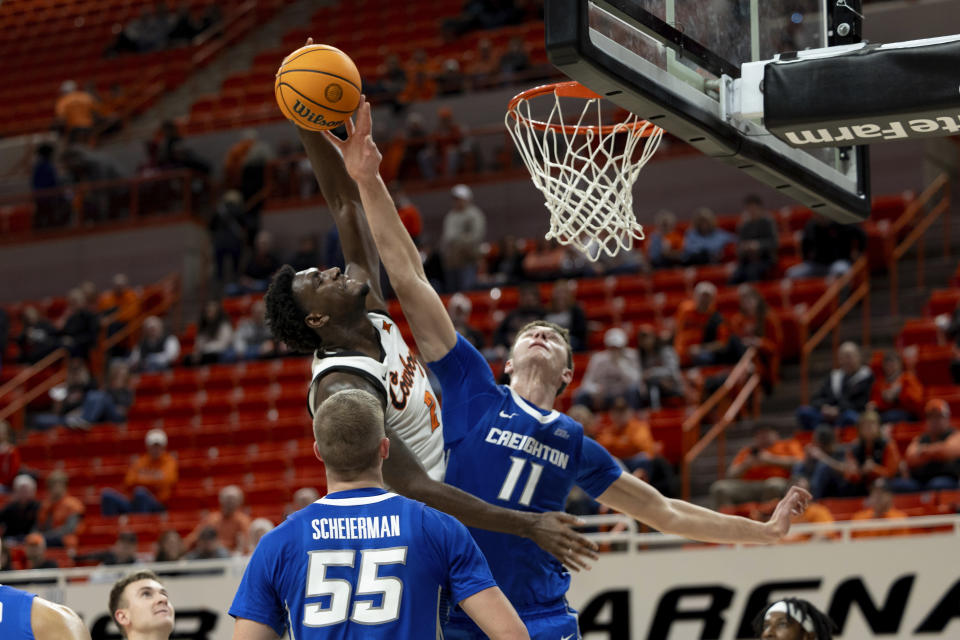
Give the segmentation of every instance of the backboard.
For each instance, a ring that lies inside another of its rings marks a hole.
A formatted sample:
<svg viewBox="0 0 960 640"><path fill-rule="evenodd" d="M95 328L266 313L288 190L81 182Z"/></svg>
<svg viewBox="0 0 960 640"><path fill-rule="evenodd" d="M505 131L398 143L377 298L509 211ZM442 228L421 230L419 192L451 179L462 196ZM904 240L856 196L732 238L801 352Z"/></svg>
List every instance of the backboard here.
<svg viewBox="0 0 960 640"><path fill-rule="evenodd" d="M730 116L729 94L732 81L740 76L742 63L768 59L778 54L828 46L827 0L545 0L546 47L551 62L565 74L618 105L650 121L708 155L728 163L820 213L845 223L866 219L870 209L867 147L802 149L793 148L769 133L762 125Z"/></svg>

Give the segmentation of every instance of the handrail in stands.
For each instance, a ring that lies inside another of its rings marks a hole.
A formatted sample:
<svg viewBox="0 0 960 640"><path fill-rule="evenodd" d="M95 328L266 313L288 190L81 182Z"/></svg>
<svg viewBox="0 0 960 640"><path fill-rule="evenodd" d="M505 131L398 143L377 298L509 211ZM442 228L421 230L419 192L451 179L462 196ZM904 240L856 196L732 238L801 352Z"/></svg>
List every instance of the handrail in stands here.
<svg viewBox="0 0 960 640"><path fill-rule="evenodd" d="M41 372L65 362L69 354L65 348L58 348L47 356L20 372L0 388L0 402L5 402L5 406L0 410L0 420L6 420L11 416L15 416L12 425L15 430L20 428L19 419L23 416L17 416L17 406L19 401L31 392L24 394L22 388L28 381ZM35 396L30 396L27 402L31 401ZM42 386L45 381L36 386ZM9 396L10 400L4 400Z"/></svg>
<svg viewBox="0 0 960 640"><path fill-rule="evenodd" d="M952 196L950 180L946 174L940 174L915 200L908 205L907 210L891 225L891 232L887 237L889 261L891 314L895 316L899 314L899 262L908 251L919 242L917 249L917 287L922 289L924 285L925 259L925 248L924 235L933 223L942 215L944 222L942 233L944 245L944 257L948 257L950 253L951 234L950 229L950 216L942 214L949 211ZM906 228L911 228L910 232L894 247L900 234ZM918 222L914 221L926 210L926 215ZM939 201L932 203L939 194Z"/></svg>
<svg viewBox="0 0 960 640"><path fill-rule="evenodd" d="M722 477L725 472L726 446L726 429L738 419L748 400L753 400L752 412L756 416L759 412L759 407L761 376L754 372L740 390L720 420L715 423L683 456L682 465L682 496L685 501L690 499L691 487L690 474L693 463L716 438L718 442L718 477Z"/></svg>
<svg viewBox="0 0 960 640"><path fill-rule="evenodd" d="M194 68L204 65L227 45L246 33L256 24L256 16L252 15L257 5L256 0L250 0L237 8L236 12L229 16L219 31L220 37L216 38L218 30L213 28L208 30L208 34L201 34L194 43L201 47L193 56L191 61Z"/></svg>
<svg viewBox="0 0 960 640"><path fill-rule="evenodd" d="M689 483L689 469L686 463L686 458L689 452L694 449L701 438L697 430L705 418L726 398L732 393L735 388L746 376L752 372L752 366L757 354L755 347L750 347L744 353L717 390L690 415L682 424L681 444L682 450L682 473L685 479L685 483ZM689 491L688 484L684 488Z"/></svg>
<svg viewBox="0 0 960 640"><path fill-rule="evenodd" d="M823 294L804 314L800 319L801 365L801 400L803 404L809 403L809 362L811 354L829 333L833 331L833 353L836 354L839 340L839 324L854 307L862 300L862 347L869 348L870 334L870 316L869 299L870 287L867 256L860 257L846 273L834 281ZM851 291L844 302L834 310L826 320L818 322L818 316L831 304L836 304L844 290L855 281L857 288ZM819 326L812 336L808 337L810 329L817 321Z"/></svg>

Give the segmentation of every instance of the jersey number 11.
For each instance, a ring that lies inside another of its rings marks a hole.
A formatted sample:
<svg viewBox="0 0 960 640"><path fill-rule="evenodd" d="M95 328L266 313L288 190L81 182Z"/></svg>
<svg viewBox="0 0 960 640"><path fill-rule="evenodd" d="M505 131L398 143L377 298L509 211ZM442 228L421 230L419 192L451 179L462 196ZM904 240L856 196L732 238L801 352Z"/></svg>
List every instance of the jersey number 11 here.
<svg viewBox="0 0 960 640"><path fill-rule="evenodd" d="M510 456L511 465L497 498L504 501L510 501L527 461L526 459L514 456ZM518 503L524 506L529 506L543 470L543 466L541 464L530 462L531 469L523 490L519 498Z"/></svg>

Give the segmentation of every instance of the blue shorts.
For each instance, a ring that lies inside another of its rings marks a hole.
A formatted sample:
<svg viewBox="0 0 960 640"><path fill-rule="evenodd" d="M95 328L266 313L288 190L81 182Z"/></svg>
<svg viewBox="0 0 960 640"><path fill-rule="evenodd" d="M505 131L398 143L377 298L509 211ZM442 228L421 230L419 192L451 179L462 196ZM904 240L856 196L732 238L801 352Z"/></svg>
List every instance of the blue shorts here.
<svg viewBox="0 0 960 640"><path fill-rule="evenodd" d="M541 616L531 615L521 616L530 636L531 640L580 640L581 636L579 631L577 611L567 607L567 611L555 612ZM488 637L470 621L449 620L443 627L443 640L484 640Z"/></svg>

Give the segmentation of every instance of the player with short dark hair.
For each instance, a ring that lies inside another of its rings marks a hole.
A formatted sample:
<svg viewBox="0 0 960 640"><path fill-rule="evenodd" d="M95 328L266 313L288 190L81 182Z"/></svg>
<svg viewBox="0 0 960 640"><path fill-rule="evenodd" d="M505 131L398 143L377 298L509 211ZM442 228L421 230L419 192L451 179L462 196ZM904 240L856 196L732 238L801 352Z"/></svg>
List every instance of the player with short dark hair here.
<svg viewBox="0 0 960 640"><path fill-rule="evenodd" d="M308 391L308 407L311 413L327 398L342 389L361 388L379 399L386 415L386 433L391 442L391 457L384 462L383 475L388 485L399 493L450 514L470 526L510 533L530 538L551 554L565 556L563 561L575 570L584 565L583 559L592 557L595 545L569 527L579 521L563 511L535 514L494 506L443 483L444 469L442 414L425 370L409 349L386 308L379 280L380 260L362 211L362 205L356 182L347 174L340 151L320 133L297 129L338 230L346 264L345 271L311 269L295 272L287 264L275 274L265 298L267 320L273 335L296 350L314 353L313 378Z"/></svg>
<svg viewBox="0 0 960 640"><path fill-rule="evenodd" d="M168 640L173 631L175 616L175 611L165 588L153 571L143 570L132 573L117 581L110 590L108 605L111 616L127 640Z"/></svg>
<svg viewBox="0 0 960 640"><path fill-rule="evenodd" d="M564 334L547 323L531 325L517 335L504 370L511 378L509 386L497 384L484 357L458 333L426 276L416 247L404 230L379 171L380 155L372 138L371 107L362 98L355 128L348 119L346 142L327 137L342 150L347 169L357 183L366 215L390 278L420 350L443 387L444 437L449 456L446 481L494 504L536 512L560 509L575 483L607 507L632 516L658 530L708 542L725 543L770 543L787 534L792 514L802 511L810 494L794 486L766 524L725 515L679 500L669 499L622 468L600 445L584 434L582 425L552 408L559 390L574 378ZM571 577L557 561L526 541L506 534L472 529L472 533L490 565L493 574L535 638L579 637L576 616L564 599ZM455 607L444 630L444 638L482 638L482 633Z"/></svg>
<svg viewBox="0 0 960 640"><path fill-rule="evenodd" d="M771 604L762 611L754 621L753 626L759 640L832 640L833 633L837 631L835 623L827 616L806 600L794 598L787 598Z"/></svg>
<svg viewBox="0 0 960 640"><path fill-rule="evenodd" d="M0 584L0 637L4 640L90 640L90 634L80 617L68 607L51 602L31 593Z"/></svg>
<svg viewBox="0 0 960 640"><path fill-rule="evenodd" d="M529 638L523 624L494 581L478 547L462 524L452 517L383 489L382 462L388 458L391 442L385 435L383 409L375 396L361 389L337 391L319 406L314 421L314 454L324 463L329 494L288 517L284 523L264 535L251 558L229 612L236 619L233 640L276 640L289 630L294 638L369 639L434 638L439 636L439 602L441 586L488 637L503 640Z"/></svg>

